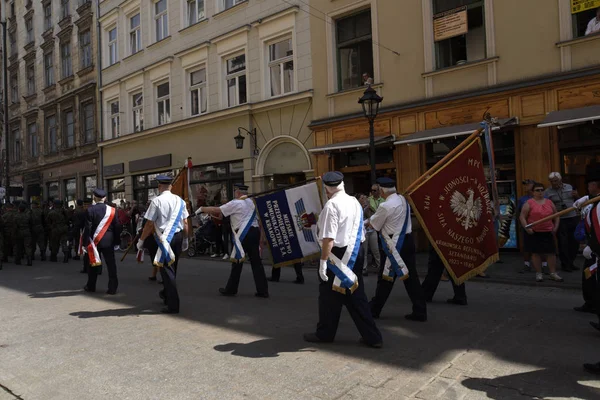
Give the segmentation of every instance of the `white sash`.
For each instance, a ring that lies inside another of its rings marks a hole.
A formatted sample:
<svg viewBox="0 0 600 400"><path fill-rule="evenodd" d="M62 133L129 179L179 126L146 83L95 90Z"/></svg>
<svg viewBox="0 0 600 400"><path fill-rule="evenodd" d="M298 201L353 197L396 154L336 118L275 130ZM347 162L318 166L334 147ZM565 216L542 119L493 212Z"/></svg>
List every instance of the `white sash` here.
<svg viewBox="0 0 600 400"><path fill-rule="evenodd" d="M353 270L360 249L363 229L363 213L362 206L357 202L355 202L355 220L353 221L352 236L341 260L331 252L328 258L328 268L334 273L335 277L332 288L332 290L345 294L348 289L352 294L358 287L358 279Z"/></svg>
<svg viewBox="0 0 600 400"><path fill-rule="evenodd" d="M170 243L177 230L180 219L181 220L185 207L185 203L183 199L180 199L178 210L171 214L170 218L162 233L156 224L155 229L154 237L158 245L158 249L155 257L153 261L153 265L160 267L173 265L176 256L171 248Z"/></svg>
<svg viewBox="0 0 600 400"><path fill-rule="evenodd" d="M97 247L98 243L101 241L113 220L115 216L116 210L112 207L106 205L105 214L97 227L95 232L89 243L87 252L89 257L91 267L100 266L101 264L101 259Z"/></svg>
<svg viewBox="0 0 600 400"><path fill-rule="evenodd" d="M246 236L250 228L251 228L256 217L256 209L254 209L251 215L248 216L242 223L240 227L237 232L232 232L233 242L233 249L230 258L231 262L239 263L245 261L245 252L242 243Z"/></svg>
<svg viewBox="0 0 600 400"><path fill-rule="evenodd" d="M401 198L401 201L406 202L406 209L405 218L403 222L401 231L393 234L392 238L384 234L380 234L380 242L383 250L386 255L386 260L383 271L382 278L388 281L393 281L395 276L402 280L408 278L408 269L400 254L405 238L410 216L410 207L405 199Z"/></svg>

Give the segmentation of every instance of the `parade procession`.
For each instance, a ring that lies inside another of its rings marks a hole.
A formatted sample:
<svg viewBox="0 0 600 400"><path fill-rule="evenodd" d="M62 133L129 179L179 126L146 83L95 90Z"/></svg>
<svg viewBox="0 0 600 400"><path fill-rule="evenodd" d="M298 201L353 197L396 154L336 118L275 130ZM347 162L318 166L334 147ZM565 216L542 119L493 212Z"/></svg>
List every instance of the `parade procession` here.
<svg viewBox="0 0 600 400"><path fill-rule="evenodd" d="M0 396L0 400L293 399L339 400L600 399L600 0L0 0Z"/></svg>

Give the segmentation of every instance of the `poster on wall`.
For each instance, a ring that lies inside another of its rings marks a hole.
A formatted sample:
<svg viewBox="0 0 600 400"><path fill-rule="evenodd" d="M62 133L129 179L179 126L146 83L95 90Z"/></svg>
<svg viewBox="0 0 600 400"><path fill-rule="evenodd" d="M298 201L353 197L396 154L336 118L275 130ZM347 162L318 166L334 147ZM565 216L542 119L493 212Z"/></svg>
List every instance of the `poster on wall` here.
<svg viewBox="0 0 600 400"><path fill-rule="evenodd" d="M571 13L574 14L582 12L600 7L600 0L571 0Z"/></svg>
<svg viewBox="0 0 600 400"><path fill-rule="evenodd" d="M499 200L500 204L500 219L498 231L498 244L500 248L511 249L516 249L518 245L517 239L516 212L516 199L514 193L509 196L500 196Z"/></svg>
<svg viewBox="0 0 600 400"><path fill-rule="evenodd" d="M434 41L439 41L468 33L468 28L467 7L465 6L454 9L433 15Z"/></svg>

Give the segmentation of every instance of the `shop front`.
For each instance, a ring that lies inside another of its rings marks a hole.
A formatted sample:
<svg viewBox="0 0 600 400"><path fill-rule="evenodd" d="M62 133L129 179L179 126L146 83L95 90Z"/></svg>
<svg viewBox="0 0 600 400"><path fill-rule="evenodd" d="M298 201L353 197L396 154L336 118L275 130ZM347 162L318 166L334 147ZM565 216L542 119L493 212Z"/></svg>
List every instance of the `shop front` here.
<svg viewBox="0 0 600 400"><path fill-rule="evenodd" d="M45 169L38 173L41 179L41 183L31 183L27 185L27 195L31 200L42 199L45 201L62 200L67 207L75 207L78 199L91 199L91 193L96 186L97 176L97 172L96 159L94 158L57 166Z"/></svg>

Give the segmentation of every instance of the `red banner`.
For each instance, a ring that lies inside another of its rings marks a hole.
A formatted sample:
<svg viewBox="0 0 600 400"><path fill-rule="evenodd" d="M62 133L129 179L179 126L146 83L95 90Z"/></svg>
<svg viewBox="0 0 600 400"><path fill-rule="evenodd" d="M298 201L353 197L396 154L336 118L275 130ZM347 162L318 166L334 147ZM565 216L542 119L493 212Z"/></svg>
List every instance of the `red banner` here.
<svg viewBox="0 0 600 400"><path fill-rule="evenodd" d="M456 149L456 153L444 161L442 165L436 165L423 179L406 194L416 214L428 237L455 283L460 284L483 271L498 260L498 249L493 219L493 210L484 172L479 138L475 135L470 137L471 143Z"/></svg>

